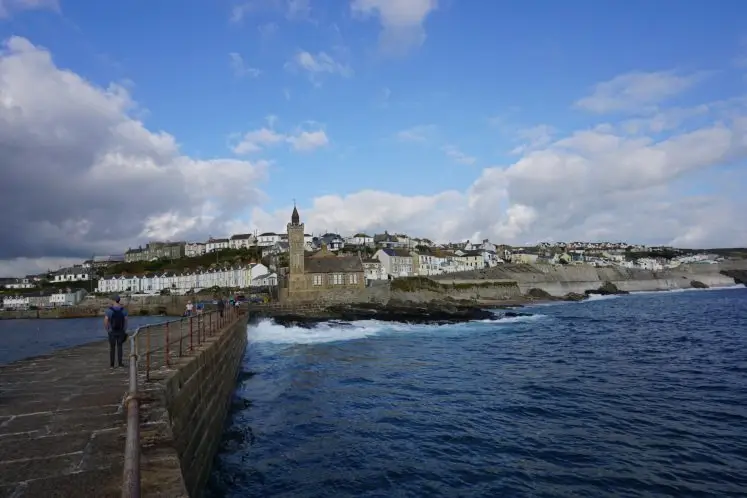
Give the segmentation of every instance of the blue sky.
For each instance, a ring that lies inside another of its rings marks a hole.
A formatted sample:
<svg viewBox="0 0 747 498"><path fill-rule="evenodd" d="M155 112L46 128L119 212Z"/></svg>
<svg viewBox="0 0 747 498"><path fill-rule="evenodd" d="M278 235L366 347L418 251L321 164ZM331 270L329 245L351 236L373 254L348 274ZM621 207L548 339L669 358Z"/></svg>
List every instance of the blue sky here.
<svg viewBox="0 0 747 498"><path fill-rule="evenodd" d="M234 0L177 0L110 2L40 0L41 8L29 8L30 0L0 0L6 12L0 26L3 40L16 35L49 52L57 69L68 69L102 89L115 82L124 86L138 107L127 112L152 132L165 131L176 139L181 154L199 161L233 157L244 161L270 161L265 178L254 181L264 196L248 203L227 226L278 225L276 210L284 213L294 198L320 228L375 230L384 226L381 216L356 224L357 214L344 219L318 214L320 196L342 197L365 191L431 198L453 190L463 198L431 201L446 211L431 223L451 222L450 229L432 230L448 237L479 235L509 238L563 238L563 230L574 236L594 236L598 228L567 229L589 212L588 206L556 225L517 228L507 208L531 209L533 222L542 217L542 201L532 205L525 180L512 176L494 196L501 201L479 211L501 210L494 219L458 232L463 220L446 220L448 213L476 210L468 199L477 182L495 169L507 171L579 131L616 129L616 135L628 139L636 133L621 134L618 127L637 118L650 124L657 114L672 110L688 114L675 125L646 132L647 139L658 142L732 119L744 109L729 102L716 109L712 103L744 98L746 79L742 58L747 57L747 6L744 2L620 1L571 1L481 2L453 0ZM666 189L671 213L684 196L727 195L729 185L744 172L741 150L705 168L693 166L652 186ZM597 85L627 74L636 76L615 85L613 98L631 105L578 105L579 100L592 96ZM275 142L243 155L231 151L246 134L266 127L276 133ZM300 152L287 145L303 131L324 133L324 143ZM321 72L292 62L306 51ZM676 240L686 222L665 233L663 242ZM393 228L412 229L413 220L392 219ZM692 111L705 104L708 112Z"/></svg>

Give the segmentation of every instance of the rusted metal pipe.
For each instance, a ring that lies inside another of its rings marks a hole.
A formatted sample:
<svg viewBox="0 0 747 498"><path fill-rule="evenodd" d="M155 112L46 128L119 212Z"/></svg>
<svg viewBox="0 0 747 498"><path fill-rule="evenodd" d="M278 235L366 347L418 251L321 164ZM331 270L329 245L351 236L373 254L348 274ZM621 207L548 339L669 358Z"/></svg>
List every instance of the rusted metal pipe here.
<svg viewBox="0 0 747 498"><path fill-rule="evenodd" d="M137 378L138 372L137 331L130 339L129 378L129 392L126 399L127 417L127 426L123 475L122 498L140 498L141 481L140 476L140 432L139 409Z"/></svg>

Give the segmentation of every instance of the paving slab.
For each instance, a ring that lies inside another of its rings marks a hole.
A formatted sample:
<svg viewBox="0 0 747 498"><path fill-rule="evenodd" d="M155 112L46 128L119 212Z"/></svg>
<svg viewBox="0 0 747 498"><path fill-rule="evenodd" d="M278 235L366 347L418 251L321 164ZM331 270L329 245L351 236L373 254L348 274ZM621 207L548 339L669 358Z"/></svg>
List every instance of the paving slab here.
<svg viewBox="0 0 747 498"><path fill-rule="evenodd" d="M108 341L84 345L0 366L0 497L27 498L48 497L105 498L121 496L122 476L126 429L126 416L122 402L128 389L127 368L109 369Z"/></svg>

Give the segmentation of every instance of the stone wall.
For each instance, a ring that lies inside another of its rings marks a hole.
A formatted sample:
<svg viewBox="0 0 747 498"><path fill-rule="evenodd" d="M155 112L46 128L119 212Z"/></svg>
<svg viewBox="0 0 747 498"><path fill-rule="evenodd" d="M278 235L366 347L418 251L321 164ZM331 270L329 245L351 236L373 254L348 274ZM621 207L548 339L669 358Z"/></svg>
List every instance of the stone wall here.
<svg viewBox="0 0 747 498"><path fill-rule="evenodd" d="M715 264L701 264L683 265L677 269L662 271L635 270L616 267L596 267L589 265L505 264L489 269L436 276L431 278L443 284L472 282L476 283L509 280L516 281L521 293L525 293L532 288L539 288L555 296L562 296L570 292L582 293L586 290L598 289L606 280L612 282L621 290L633 292L640 291L653 291L691 288L691 280L697 280L711 287L721 287L734 285L734 279L720 273L723 265Z"/></svg>
<svg viewBox="0 0 747 498"><path fill-rule="evenodd" d="M143 489L157 489L161 496L184 496L183 489L192 498L200 496L211 472L212 464L222 436L242 358L247 344L247 316L243 315L214 337L208 337L202 346L195 354L178 359L172 371L160 382L152 383L147 396L156 401L144 408L146 425L161 425L158 429L150 429L155 435L144 434L141 438L144 453L143 472ZM162 464L169 459L169 452L176 453L180 466L180 471ZM167 481L171 483L165 488L158 485L157 481ZM147 439L156 450L145 450Z"/></svg>

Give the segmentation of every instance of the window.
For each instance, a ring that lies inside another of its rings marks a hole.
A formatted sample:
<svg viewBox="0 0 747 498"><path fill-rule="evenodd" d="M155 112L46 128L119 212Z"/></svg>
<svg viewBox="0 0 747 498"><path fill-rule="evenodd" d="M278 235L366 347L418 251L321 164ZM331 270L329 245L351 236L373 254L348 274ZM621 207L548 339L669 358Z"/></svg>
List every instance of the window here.
<svg viewBox="0 0 747 498"><path fill-rule="evenodd" d="M349 274L349 283L350 285L354 285L358 283L358 276L356 273L353 273Z"/></svg>
<svg viewBox="0 0 747 498"><path fill-rule="evenodd" d="M330 274L329 277L329 283L332 285L342 285L344 282L344 278L343 280L344 275L340 274Z"/></svg>
<svg viewBox="0 0 747 498"><path fill-rule="evenodd" d="M323 284L323 275L319 274L314 274L313 277L313 285L318 286L324 285Z"/></svg>

